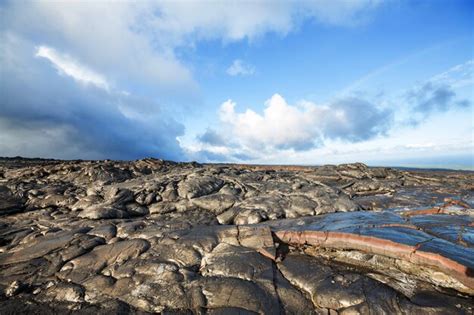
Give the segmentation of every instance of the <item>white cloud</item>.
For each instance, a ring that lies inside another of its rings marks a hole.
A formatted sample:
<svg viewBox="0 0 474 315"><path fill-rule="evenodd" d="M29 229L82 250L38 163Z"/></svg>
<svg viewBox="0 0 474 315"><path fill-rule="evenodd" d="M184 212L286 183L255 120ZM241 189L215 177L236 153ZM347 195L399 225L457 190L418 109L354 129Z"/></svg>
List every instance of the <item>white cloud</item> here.
<svg viewBox="0 0 474 315"><path fill-rule="evenodd" d="M226 71L228 75L233 76L237 76L239 75L244 76L253 75L255 72L255 67L249 64L244 63L242 60L236 58Z"/></svg>
<svg viewBox="0 0 474 315"><path fill-rule="evenodd" d="M2 29L30 41L70 53L77 59L115 84L127 88L123 83L131 82L162 102L183 103L195 103L200 96L198 83L194 80L193 73L197 68L182 61L176 53L177 49L192 48L196 43L206 40L219 40L223 42L247 40L252 41L268 33L288 34L298 28L304 21L313 20L332 25L343 25L356 23L372 12L378 5L378 1L365 0L353 1L264 1L247 2L171 1L106 2L96 1L68 1L61 2L41 1L33 2L26 6L16 1L7 1L0 6L2 18Z"/></svg>
<svg viewBox="0 0 474 315"><path fill-rule="evenodd" d="M235 112L235 103L229 100L222 104L220 110L220 118L223 123L229 124L232 128L233 136L246 147L250 147L256 149L260 147L271 147L276 148L313 146L315 141L319 138L319 130L314 128L313 121L317 119L317 115L310 115L309 112L294 106L289 106L280 95L276 94L266 101L263 116L249 109L242 113ZM320 108L312 108L316 111Z"/></svg>
<svg viewBox="0 0 474 315"><path fill-rule="evenodd" d="M152 90L163 99L165 95L174 100L179 96L183 95L182 90L186 88L187 96L195 97L197 90L197 85L193 78L190 70L175 56L174 51L175 46L170 42L162 43L158 40L166 35L157 33L142 22L141 18L149 10L154 10L152 3L144 2L135 3L129 2L84 2L74 1L57 3L47 1L33 2L26 7L14 1L6 4L2 11L2 25L8 26L8 30L18 36L48 47L54 47L59 50L66 51L95 71L101 73L116 84L133 81L136 85Z"/></svg>
<svg viewBox="0 0 474 315"><path fill-rule="evenodd" d="M334 1L330 0L308 1L262 0L260 1L239 1L230 3L223 1L183 1L140 2L141 5L147 7L141 17L158 34L162 35L160 41L178 45L190 41L202 39L222 39L226 41L233 41L245 39L253 39L269 32L273 32L281 34L287 34L299 26L304 20L313 19L321 23L333 25L351 25L362 21L370 11L377 7L381 1L375 0L346 0Z"/></svg>
<svg viewBox="0 0 474 315"><path fill-rule="evenodd" d="M474 149L472 121L465 117L472 117L473 113L472 77L474 62L469 60L427 80L412 88L400 92L399 98L383 100L384 96L373 98L379 106L365 100L353 97L343 97L325 104L319 104L303 100L291 105L281 96L276 94L266 101L262 112L254 109L239 110L237 104L230 99L222 103L219 112L220 124L214 125L192 143L181 143L185 149L194 153L197 158L202 157L201 152L208 161L242 161L255 163L330 164L360 161L377 165L423 166L465 168L474 169L472 154ZM412 122L420 108L420 104L427 108L431 119ZM412 106L404 99L407 94L413 94L416 101ZM439 126L449 125L449 132ZM222 156L206 154L219 152Z"/></svg>
<svg viewBox="0 0 474 315"><path fill-rule="evenodd" d="M2 9L2 25L8 25L8 29L31 39L42 39L47 46L58 47L72 53L80 60L113 79L140 81L161 89L197 88L188 67L179 60L175 53L177 47L189 47L202 40L218 39L224 42L246 40L253 40L270 32L285 35L296 29L306 20L313 20L332 25L342 25L353 24L365 18L380 2L372 0L272 1L242 1L229 3L224 1L171 1L105 2L79 1L57 2L43 1L33 2L26 6L16 1L7 2Z"/></svg>
<svg viewBox="0 0 474 315"><path fill-rule="evenodd" d="M250 109L241 113L235 112L236 103L231 100L224 102L220 107L219 115L222 125L231 128L226 131L224 127L222 132L231 133L226 139L233 139L241 148L257 152L262 149L274 151L289 149L297 151L305 151L316 147L327 139L341 139L346 141L355 142L372 138L385 132L390 127L392 111L381 109L371 103L355 98L340 99L325 105L320 105L307 101L302 101L295 105L289 105L283 97L275 93L270 99L265 102L265 108L262 115Z"/></svg>
<svg viewBox="0 0 474 315"><path fill-rule="evenodd" d="M411 89L403 93L422 91L421 103L417 102L418 106L436 106L443 110L429 111L430 119L416 124L406 124L417 112L419 108L406 106L406 111L401 113L397 109L397 116L409 114L396 125L392 124L395 112L384 108L394 103L382 101L383 108L359 98L347 97L324 104L317 104L303 100L293 105L288 104L280 95L275 94L266 102L262 114L250 109L238 112L236 102L229 100L221 105L219 113L221 129L215 128L224 139L229 139L225 144L228 151L224 158L210 156L211 161L225 160L248 161L255 163L331 164L358 161L380 165L432 166L436 167L473 168L472 159L473 141L466 138L466 134L472 135L472 124L466 115L472 115L472 61L467 61L429 79L418 86L417 90ZM210 140L194 147L194 152L211 151L213 144ZM455 100L454 96L464 90L466 99ZM450 126L449 134L440 126L445 126L447 121L456 122ZM445 90L436 88L436 84L446 86ZM450 106L451 98L456 101Z"/></svg>
<svg viewBox="0 0 474 315"><path fill-rule="evenodd" d="M50 61L58 71L59 74L69 76L81 83L87 85L93 85L102 89L109 90L109 84L105 78L105 77L81 64L76 60L65 54L61 53L50 47L44 46L40 46L36 48L36 52L35 56L38 57L44 58Z"/></svg>

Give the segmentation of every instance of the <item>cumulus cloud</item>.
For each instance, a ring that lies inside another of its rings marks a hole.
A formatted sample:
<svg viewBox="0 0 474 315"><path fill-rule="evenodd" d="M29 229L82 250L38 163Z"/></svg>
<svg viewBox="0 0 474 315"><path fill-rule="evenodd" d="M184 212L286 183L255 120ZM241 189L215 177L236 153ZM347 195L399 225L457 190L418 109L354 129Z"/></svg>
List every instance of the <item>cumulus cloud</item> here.
<svg viewBox="0 0 474 315"><path fill-rule="evenodd" d="M227 72L228 75L233 76L245 76L252 75L255 73L255 69L256 68L251 65L244 63L241 59L237 59L233 61L233 62L228 68L226 72Z"/></svg>
<svg viewBox="0 0 474 315"><path fill-rule="evenodd" d="M226 101L221 105L220 112L220 118L222 122L228 124L231 128L232 135L245 146L255 149L266 147L278 149L292 148L298 150L303 150L315 146L319 139L319 131L311 125L314 117L308 116L308 111L302 110L294 106L289 106L280 95L276 94L266 101L263 116L249 109L242 113L237 113L235 110L236 103L231 100Z"/></svg>
<svg viewBox="0 0 474 315"><path fill-rule="evenodd" d="M385 133L391 127L392 111L388 109L382 109L367 101L355 98L340 99L328 104L320 105L307 101L302 101L295 105L291 105L278 93L265 102L265 108L262 115L250 109L240 112L236 112L236 103L231 100L225 102L220 106L219 116L223 127L221 131L229 134L225 139L232 139L242 149L257 152L261 150L285 150L304 151L320 146L326 139L338 139L351 142L367 140Z"/></svg>

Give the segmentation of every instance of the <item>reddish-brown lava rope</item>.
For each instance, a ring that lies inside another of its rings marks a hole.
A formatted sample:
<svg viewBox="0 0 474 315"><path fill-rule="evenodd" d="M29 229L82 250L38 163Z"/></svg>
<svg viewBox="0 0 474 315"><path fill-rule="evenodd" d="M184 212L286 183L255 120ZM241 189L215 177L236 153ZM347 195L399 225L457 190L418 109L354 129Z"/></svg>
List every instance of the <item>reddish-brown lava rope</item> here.
<svg viewBox="0 0 474 315"><path fill-rule="evenodd" d="M291 244L305 244L330 248L359 250L372 253L399 259L403 259L415 264L424 264L435 268L457 279L471 290L470 294L474 294L474 278L472 277L474 271L468 267L460 263L436 253L421 251L415 246L411 246L372 236L366 236L348 233L327 231L295 231L288 230L284 231L278 231L274 234L284 242Z"/></svg>

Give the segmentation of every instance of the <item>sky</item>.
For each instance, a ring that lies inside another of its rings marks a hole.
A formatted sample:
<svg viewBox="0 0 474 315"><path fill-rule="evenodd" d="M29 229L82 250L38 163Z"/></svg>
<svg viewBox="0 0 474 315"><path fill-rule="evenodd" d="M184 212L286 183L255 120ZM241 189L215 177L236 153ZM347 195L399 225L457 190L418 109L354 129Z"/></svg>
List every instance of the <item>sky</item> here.
<svg viewBox="0 0 474 315"><path fill-rule="evenodd" d="M0 1L0 155L70 159L136 159L151 157L180 161L313 165L361 162L376 166L428 167L474 169L474 2L457 0L404 1L400 0L241 1L12 1Z"/></svg>

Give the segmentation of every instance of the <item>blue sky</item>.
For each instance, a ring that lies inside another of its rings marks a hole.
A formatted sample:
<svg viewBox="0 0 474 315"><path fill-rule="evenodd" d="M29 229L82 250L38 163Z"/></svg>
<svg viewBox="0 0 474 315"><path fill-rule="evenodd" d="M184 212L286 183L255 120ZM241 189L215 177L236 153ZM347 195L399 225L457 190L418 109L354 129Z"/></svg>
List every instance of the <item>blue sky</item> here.
<svg viewBox="0 0 474 315"><path fill-rule="evenodd" d="M0 3L0 156L15 156L96 159L100 158L133 159L150 156L183 161L291 164L323 164L361 161L373 165L474 168L474 79L474 6L472 1L389 1L334 1L160 2L30 2L4 1Z"/></svg>

